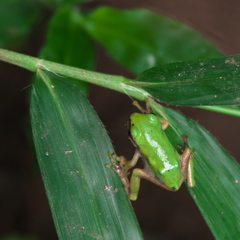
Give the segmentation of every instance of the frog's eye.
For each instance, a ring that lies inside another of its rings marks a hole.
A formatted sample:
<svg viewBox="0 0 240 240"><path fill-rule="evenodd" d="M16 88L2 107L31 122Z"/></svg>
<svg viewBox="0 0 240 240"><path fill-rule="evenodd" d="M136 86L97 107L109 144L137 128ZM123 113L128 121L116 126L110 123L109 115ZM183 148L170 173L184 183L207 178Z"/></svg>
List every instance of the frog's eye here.
<svg viewBox="0 0 240 240"><path fill-rule="evenodd" d="M158 117L157 119L156 115L152 114L149 114L147 115L149 123L154 124L158 124Z"/></svg>
<svg viewBox="0 0 240 240"><path fill-rule="evenodd" d="M132 138L135 139L141 137L141 131L138 131L140 130L136 127L135 126L131 127L131 132L130 130Z"/></svg>
<svg viewBox="0 0 240 240"><path fill-rule="evenodd" d="M139 134L139 133L138 129L134 127L134 125L133 123L131 130L131 136L134 138L138 136Z"/></svg>

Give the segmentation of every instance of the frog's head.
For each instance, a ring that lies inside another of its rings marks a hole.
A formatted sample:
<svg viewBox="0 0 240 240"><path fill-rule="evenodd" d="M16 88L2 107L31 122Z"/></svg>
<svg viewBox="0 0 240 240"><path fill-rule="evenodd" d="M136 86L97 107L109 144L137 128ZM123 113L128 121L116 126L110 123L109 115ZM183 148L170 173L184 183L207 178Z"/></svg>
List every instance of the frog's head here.
<svg viewBox="0 0 240 240"><path fill-rule="evenodd" d="M159 122L157 118L154 114L136 113L134 113L130 115L130 118L128 123L129 133L130 138L134 143L135 146L139 146L140 145L142 140L143 140L142 137L146 131L149 131L149 129L154 128L155 125L159 125Z"/></svg>

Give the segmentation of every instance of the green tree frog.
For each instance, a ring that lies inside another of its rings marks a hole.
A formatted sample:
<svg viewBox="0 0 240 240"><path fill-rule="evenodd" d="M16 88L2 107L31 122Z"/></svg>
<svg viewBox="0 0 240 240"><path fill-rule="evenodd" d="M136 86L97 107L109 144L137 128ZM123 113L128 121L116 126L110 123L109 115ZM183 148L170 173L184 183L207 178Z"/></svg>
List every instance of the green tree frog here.
<svg viewBox="0 0 240 240"><path fill-rule="evenodd" d="M192 188L195 184L194 178L193 153L193 149L188 147L186 135L182 137L185 144L184 148L182 148L182 155L179 154L169 140L164 130L169 126L167 121L159 118L148 110L144 111L135 101L135 105L144 113L135 113L131 114L129 122L129 132L131 140L136 147L136 150L132 160L128 161L122 156L117 156L113 154L109 154L112 163L111 167L119 176L128 195L131 200L135 200L137 199L140 186L140 179L143 178L165 189L172 191L177 191L180 187L184 180L187 180L188 186ZM129 170L135 166L140 157L143 159L144 169L137 168L133 169L130 183L128 178Z"/></svg>

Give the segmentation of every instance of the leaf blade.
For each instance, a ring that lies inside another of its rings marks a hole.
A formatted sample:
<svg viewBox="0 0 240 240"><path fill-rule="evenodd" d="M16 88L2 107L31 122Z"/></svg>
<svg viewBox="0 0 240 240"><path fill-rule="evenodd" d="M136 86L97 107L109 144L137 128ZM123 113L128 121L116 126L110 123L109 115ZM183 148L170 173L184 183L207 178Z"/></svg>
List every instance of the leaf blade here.
<svg viewBox="0 0 240 240"><path fill-rule="evenodd" d="M209 227L216 239L237 239L239 234L240 208L239 202L240 194L240 183L239 185L240 168L239 164L225 151L211 134L202 127L190 119L179 113L169 108L161 107L157 104L151 101L150 105L153 109L155 113L159 114L169 121L171 126L166 132L173 145L177 146L181 140L181 135L187 135L190 148L194 148L195 179L196 181L196 186L188 189Z"/></svg>
<svg viewBox="0 0 240 240"><path fill-rule="evenodd" d="M189 27L183 24L145 9L120 10L108 7L100 7L94 11L86 18L85 27L88 32L105 48L111 57L132 72L138 74L144 70L158 65L176 61L187 60L220 56L221 55L217 49L209 42L198 33L193 30Z"/></svg>
<svg viewBox="0 0 240 240"><path fill-rule="evenodd" d="M18 44L19 40L22 40L29 33L31 29L38 19L40 14L40 6L30 1L2 0L0 3L0 46L8 46L12 44Z"/></svg>
<svg viewBox="0 0 240 240"><path fill-rule="evenodd" d="M33 88L31 98L31 117L34 140L38 159L49 202L59 239L126 239L130 236L135 236L139 239L142 239L137 223L128 199L122 187L119 178L111 169L107 169L104 164L109 162L107 152L113 152L113 149L102 125L83 95L75 88L60 79L56 81L45 72L39 72L40 76L33 84ZM124 209L120 208L124 203Z"/></svg>
<svg viewBox="0 0 240 240"><path fill-rule="evenodd" d="M240 89L240 55L232 55L234 56L221 57L212 59L202 60L188 61L172 63L156 67L145 71L138 76L135 81L131 81L129 85L140 88L150 93L155 98L167 103L172 104L187 106L216 105L236 105L240 103L239 93Z"/></svg>
<svg viewBox="0 0 240 240"><path fill-rule="evenodd" d="M74 8L65 6L58 9L51 19L49 24L46 38L47 38L46 42L42 48L40 54L40 56L51 61L60 63L75 67L82 68L90 70L94 68L95 62L95 50L93 46L93 43L90 37L82 27L81 23L83 18L80 12ZM88 84L82 81L77 81L74 79L70 78L67 80L73 82L71 83L80 87L81 91L87 92L89 87Z"/></svg>

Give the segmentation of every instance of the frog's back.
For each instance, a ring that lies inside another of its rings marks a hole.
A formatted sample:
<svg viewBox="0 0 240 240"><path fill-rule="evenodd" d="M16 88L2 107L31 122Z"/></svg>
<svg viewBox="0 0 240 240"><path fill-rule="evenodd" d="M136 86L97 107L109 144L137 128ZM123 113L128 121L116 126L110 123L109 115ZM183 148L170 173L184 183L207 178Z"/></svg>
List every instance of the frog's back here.
<svg viewBox="0 0 240 240"><path fill-rule="evenodd" d="M160 179L167 187L174 191L179 189L180 185L180 162L179 164L180 157L176 150L172 145L164 131L161 124L158 119L154 114L149 114L133 113L130 117L130 133L132 138L138 147L145 159L148 163L149 167L156 177Z"/></svg>

